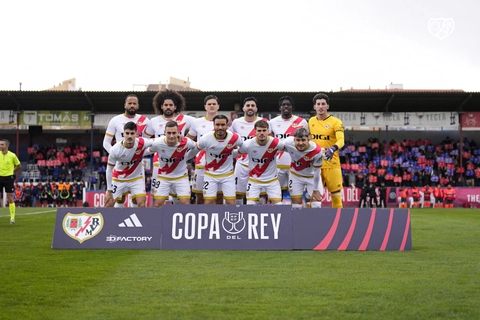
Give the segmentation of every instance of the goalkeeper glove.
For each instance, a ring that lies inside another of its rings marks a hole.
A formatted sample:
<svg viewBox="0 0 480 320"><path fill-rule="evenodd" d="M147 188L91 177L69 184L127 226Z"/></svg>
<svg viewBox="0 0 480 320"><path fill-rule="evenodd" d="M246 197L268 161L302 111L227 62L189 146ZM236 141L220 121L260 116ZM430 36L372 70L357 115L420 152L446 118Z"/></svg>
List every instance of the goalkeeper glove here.
<svg viewBox="0 0 480 320"><path fill-rule="evenodd" d="M334 153L336 150L335 146L328 148L325 150L325 158L327 161L331 161L333 157Z"/></svg>

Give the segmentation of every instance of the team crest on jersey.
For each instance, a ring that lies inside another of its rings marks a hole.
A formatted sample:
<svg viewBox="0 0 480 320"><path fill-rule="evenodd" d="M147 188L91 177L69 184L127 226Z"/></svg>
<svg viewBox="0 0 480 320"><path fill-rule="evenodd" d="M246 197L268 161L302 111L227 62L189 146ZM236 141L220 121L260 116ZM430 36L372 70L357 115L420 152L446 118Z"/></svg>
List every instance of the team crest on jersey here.
<svg viewBox="0 0 480 320"><path fill-rule="evenodd" d="M267 151L269 153L271 153L275 150L272 148L268 148Z"/></svg>
<svg viewBox="0 0 480 320"><path fill-rule="evenodd" d="M325 129L329 129L330 127L331 126L327 125L326 124Z"/></svg>
<svg viewBox="0 0 480 320"><path fill-rule="evenodd" d="M302 127L302 125L300 124L293 123L292 126L294 128Z"/></svg>
<svg viewBox="0 0 480 320"><path fill-rule="evenodd" d="M103 227L104 223L103 217L101 213L89 214L84 212L79 214L67 213L64 218L62 225L65 233L70 237L80 243L92 238L99 234Z"/></svg>
<svg viewBox="0 0 480 320"><path fill-rule="evenodd" d="M177 152L181 152L187 148L185 145L184 147L180 147L176 149Z"/></svg>
<svg viewBox="0 0 480 320"><path fill-rule="evenodd" d="M306 161L310 161L313 159L307 156L305 156L302 158Z"/></svg>
<svg viewBox="0 0 480 320"><path fill-rule="evenodd" d="M139 154L143 151L142 150L138 150L134 153L138 155Z"/></svg>
<svg viewBox="0 0 480 320"><path fill-rule="evenodd" d="M235 145L231 144L229 144L225 147L230 149L234 148Z"/></svg>

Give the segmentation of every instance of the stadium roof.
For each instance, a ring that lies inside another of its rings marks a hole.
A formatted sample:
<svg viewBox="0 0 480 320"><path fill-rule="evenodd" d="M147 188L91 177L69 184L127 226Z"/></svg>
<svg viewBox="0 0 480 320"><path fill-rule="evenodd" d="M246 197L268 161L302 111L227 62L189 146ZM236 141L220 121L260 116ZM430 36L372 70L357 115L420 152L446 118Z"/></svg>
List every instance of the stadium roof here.
<svg viewBox="0 0 480 320"><path fill-rule="evenodd" d="M444 91L437 90L346 90L335 92L325 92L330 98L330 106L332 111L379 112L441 112L454 111L463 112L480 111L480 92L466 92L459 90ZM77 110L91 111L97 113L119 113L123 111L124 100L127 95L133 93L139 97L141 113L153 113L152 100L156 92L147 91L123 92L48 91L0 91L0 110L11 110L29 111L38 110ZM241 106L243 99L249 96L256 96L260 112L274 112L278 110L278 101L280 97L287 95L294 99L296 111L311 112L313 104L312 99L317 92L210 92L181 91L187 102L187 110L196 111L203 110L203 102L205 95L214 94L220 99L221 110L234 110L235 104Z"/></svg>

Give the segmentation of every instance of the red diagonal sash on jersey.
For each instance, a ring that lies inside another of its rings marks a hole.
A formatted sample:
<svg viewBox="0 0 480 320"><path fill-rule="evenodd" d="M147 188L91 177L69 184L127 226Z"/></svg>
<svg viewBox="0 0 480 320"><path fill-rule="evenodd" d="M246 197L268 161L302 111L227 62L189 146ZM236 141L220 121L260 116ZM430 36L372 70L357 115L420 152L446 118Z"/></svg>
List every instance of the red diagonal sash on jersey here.
<svg viewBox="0 0 480 320"><path fill-rule="evenodd" d="M123 175L127 177L135 171L139 164L140 165L141 165L143 156L145 150L144 147L144 142L145 142L143 138L138 138L138 144L135 152L131 160L132 164L131 166L127 167L123 170L119 171L115 170L114 171L112 176L117 179L119 175Z"/></svg>
<svg viewBox="0 0 480 320"><path fill-rule="evenodd" d="M295 131L299 126L303 119L304 118L297 117L287 129L285 130L284 135L286 137L288 137L294 133ZM283 155L284 151L280 151L282 152L279 152L278 157L279 158Z"/></svg>
<svg viewBox="0 0 480 320"><path fill-rule="evenodd" d="M161 174L163 173L168 174L173 172L176 168L180 162L180 158L181 160L185 155L188 150L186 146L187 142L187 138L183 138L179 145L172 154L170 158L174 158L179 160L174 162L169 166L166 163L165 166L159 169L158 173Z"/></svg>
<svg viewBox="0 0 480 320"><path fill-rule="evenodd" d="M141 116L140 116L136 123L137 127L137 132L138 136L141 136L143 132L146 127L146 123L145 125L144 122L147 118L147 117L143 115Z"/></svg>
<svg viewBox="0 0 480 320"><path fill-rule="evenodd" d="M225 163L227 159L229 154L231 154L232 150L233 150L236 142L238 140L240 136L238 134L234 133L232 137L225 147L220 153L219 155L224 155L221 158L206 164L205 167L206 170L213 169L211 170L215 171Z"/></svg>
<svg viewBox="0 0 480 320"><path fill-rule="evenodd" d="M304 169L311 163L311 159L317 154L321 152L322 148L318 145L316 145L316 148L300 158L300 159L296 161L291 163L291 168L295 169L298 173Z"/></svg>
<svg viewBox="0 0 480 320"><path fill-rule="evenodd" d="M279 142L279 138L274 138L270 145L267 149L265 153L261 156L261 159L268 159L269 161L270 162L275 156L277 152L276 146L277 147ZM252 177L255 175L259 177L265 172L267 168L269 163L264 163L262 167L259 163L249 172L249 176Z"/></svg>
<svg viewBox="0 0 480 320"><path fill-rule="evenodd" d="M186 122L181 123L184 119L184 115L183 114L179 114L176 118L175 120L177 123L179 132L183 132L183 130L186 124Z"/></svg>

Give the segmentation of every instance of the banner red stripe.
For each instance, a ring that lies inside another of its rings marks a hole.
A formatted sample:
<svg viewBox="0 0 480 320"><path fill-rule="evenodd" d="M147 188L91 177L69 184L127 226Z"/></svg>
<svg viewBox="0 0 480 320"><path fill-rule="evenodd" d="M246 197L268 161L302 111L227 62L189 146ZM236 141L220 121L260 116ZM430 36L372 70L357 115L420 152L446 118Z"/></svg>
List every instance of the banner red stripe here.
<svg viewBox="0 0 480 320"><path fill-rule="evenodd" d="M363 240L358 250L364 251L366 249L371 237L373 229L376 213L376 208L375 208L371 210L371 215L368 227Z"/></svg>
<svg viewBox="0 0 480 320"><path fill-rule="evenodd" d="M390 211L388 224L387 229L385 233L384 239L381 246L379 250L383 252L386 248L390 236L392 223L393 219L393 215L394 209L391 209Z"/></svg>
<svg viewBox="0 0 480 320"><path fill-rule="evenodd" d="M346 250L351 240L356 225L358 214L358 209L357 207L354 211L354 215L349 229L348 232L340 246L339 245L338 250Z"/></svg>
<svg viewBox="0 0 480 320"><path fill-rule="evenodd" d="M331 242L336 232L339 223L341 212L341 208L338 208L336 214L335 219L329 231L325 237L314 249L315 250L326 250Z"/></svg>
<svg viewBox="0 0 480 320"><path fill-rule="evenodd" d="M402 251L404 251L406 243L410 228L410 212L408 212L407 217L407 219L404 234L402 242L399 250Z"/></svg>
<svg viewBox="0 0 480 320"><path fill-rule="evenodd" d="M81 232L85 231L85 230L88 226L90 222L91 218L91 216L89 216L85 222L83 227L78 231L77 232L75 235L77 238L78 236Z"/></svg>

